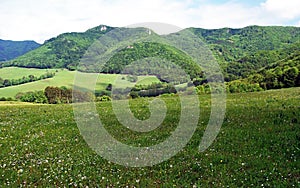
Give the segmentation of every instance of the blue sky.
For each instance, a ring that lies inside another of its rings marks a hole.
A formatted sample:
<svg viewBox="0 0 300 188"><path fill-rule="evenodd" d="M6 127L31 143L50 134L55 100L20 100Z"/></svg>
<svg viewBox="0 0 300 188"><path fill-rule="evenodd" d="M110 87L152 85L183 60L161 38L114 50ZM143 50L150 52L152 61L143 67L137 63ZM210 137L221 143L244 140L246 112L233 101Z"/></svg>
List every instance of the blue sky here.
<svg viewBox="0 0 300 188"><path fill-rule="evenodd" d="M103 24L120 27L143 22L159 22L171 24L184 28L189 27L216 28L229 27L238 28L250 25L283 25L300 26L300 0L125 0L25 0L0 0L0 39L13 40L34 40L41 43L50 38L62 33L75 31L82 32L98 25Z"/></svg>

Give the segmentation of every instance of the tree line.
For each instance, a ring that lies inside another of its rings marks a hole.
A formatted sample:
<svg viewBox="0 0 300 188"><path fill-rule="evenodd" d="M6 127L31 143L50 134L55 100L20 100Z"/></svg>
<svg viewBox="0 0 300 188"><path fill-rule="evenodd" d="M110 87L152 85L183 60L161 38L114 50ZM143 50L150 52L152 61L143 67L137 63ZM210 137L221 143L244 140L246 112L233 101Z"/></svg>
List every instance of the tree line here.
<svg viewBox="0 0 300 188"><path fill-rule="evenodd" d="M23 102L43 103L46 104L67 104L77 102L86 102L93 101L95 97L94 96L91 92L84 92L79 90L75 90L62 86L64 87L57 87L47 86L44 91L38 91L22 93L22 92L18 93L15 98Z"/></svg>
<svg viewBox="0 0 300 188"><path fill-rule="evenodd" d="M45 79L51 78L55 76L55 73L53 72L48 72L38 77L33 75L23 76L22 78L16 79L4 79L0 77L0 88L12 86L19 85L23 84L40 80Z"/></svg>

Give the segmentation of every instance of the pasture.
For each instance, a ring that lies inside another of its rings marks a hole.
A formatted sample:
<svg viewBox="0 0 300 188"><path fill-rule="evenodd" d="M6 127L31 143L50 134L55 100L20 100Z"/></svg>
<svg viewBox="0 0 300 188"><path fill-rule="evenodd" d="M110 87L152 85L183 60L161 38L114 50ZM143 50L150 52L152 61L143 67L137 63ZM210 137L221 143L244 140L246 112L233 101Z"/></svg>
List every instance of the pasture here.
<svg viewBox="0 0 300 188"><path fill-rule="evenodd" d="M71 89L74 85L74 79L76 75L77 71L69 71L65 69L48 69L49 72L56 72L55 76L52 78L41 80L20 85L7 87L3 88L0 88L0 97L10 97L14 98L18 92L24 92L44 90L48 86L54 86L58 87L65 86ZM97 82L95 88L97 90L105 90L108 84L112 84L116 82L124 88L133 86L137 83L146 85L155 82L160 82L155 76L138 76L138 81L135 83L129 81L125 79L127 75L107 74L97 74L98 76ZM16 79L31 75L38 76L46 73L47 69L33 69L25 68L10 67L6 68L0 68L0 77L3 79ZM97 75L92 73L86 73L86 77ZM89 82L85 84L90 84Z"/></svg>
<svg viewBox="0 0 300 188"><path fill-rule="evenodd" d="M105 160L90 149L78 130L71 105L32 105L0 103L0 187L32 186L51 187L86 187L226 187L299 187L300 183L300 102L300 88L290 88L292 89L273 90L256 93L228 94L226 116L220 132L217 138L205 152L198 152L198 146L208 121L210 112L210 95L199 96L201 114L196 132L185 148L169 160L154 166L139 168L124 167ZM164 97L168 110L167 116L161 127L151 132L139 134L122 127L114 116L110 102L101 102L96 104L100 118L104 123L106 128L115 138L124 143L132 145L151 145L161 142L174 130L179 119L179 113L178 97ZM149 117L148 101L151 97L131 100L131 108L135 116L141 119ZM61 74L68 74L66 71Z"/></svg>

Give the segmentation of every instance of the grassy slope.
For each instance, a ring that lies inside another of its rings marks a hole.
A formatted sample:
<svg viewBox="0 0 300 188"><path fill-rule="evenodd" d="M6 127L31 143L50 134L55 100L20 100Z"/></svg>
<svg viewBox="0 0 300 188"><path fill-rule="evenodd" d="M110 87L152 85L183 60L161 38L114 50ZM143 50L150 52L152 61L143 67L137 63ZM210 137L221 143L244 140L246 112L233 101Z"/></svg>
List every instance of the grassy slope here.
<svg viewBox="0 0 300 188"><path fill-rule="evenodd" d="M75 71L71 71L59 69L54 78L47 79L29 83L21 85L8 87L4 88L0 88L0 97L13 97L19 92L25 92L39 90L44 90L48 86L56 86L61 87L59 86L73 87L74 81L74 77L77 73ZM6 78L6 76L10 78L19 78L23 76L28 76L29 73L35 75L44 74L47 71L44 69L38 69L16 68L11 68L7 67L9 68L4 68L0 69L0 74L2 78ZM129 82L125 80L122 80L122 77L126 77L125 75L107 74L100 74L98 78L96 89L99 90L104 90L109 83L113 83L117 77L121 84L122 82L122 87L129 87L134 85L134 83ZM158 82L157 78L153 76L138 76L139 80L138 83L143 84L149 84L153 82ZM57 69L49 69L54 71ZM6 75L4 76L2 77L2 75Z"/></svg>
<svg viewBox="0 0 300 188"><path fill-rule="evenodd" d="M44 74L48 71L49 72L54 72L57 70L55 69L43 69L25 68L12 67L9 67L5 68L1 68L0 71L0 77L3 79L18 79L23 77L24 76L26 77L30 75L35 75L33 76L38 77Z"/></svg>
<svg viewBox="0 0 300 188"><path fill-rule="evenodd" d="M195 186L202 187L298 187L300 179L299 172L300 167L299 158L300 153L299 148L300 129L299 124L300 111L299 104L300 88L283 89L256 93L249 93L228 95L227 111L225 121L217 138L209 149L202 153L198 153L198 146L210 114L209 101L209 97L200 95L201 103L201 115L197 131L187 146L173 158L153 167L139 168L128 168L111 163L97 155L90 149L80 134L75 122L71 105L62 105L0 106L0 175L0 185L4 187L26 185L24 186L61 187L65 186L116 187L134 186L139 187L190 187ZM168 133L172 131L178 120L177 107L177 102L175 98L167 98L170 110L162 127L150 133L136 134L130 134L124 129L120 129L109 103L101 103L97 104L102 119L111 133L121 141L126 143L148 145L159 140L163 140ZM141 108L144 99L134 100L133 111L138 113L137 117L148 116L147 108Z"/></svg>

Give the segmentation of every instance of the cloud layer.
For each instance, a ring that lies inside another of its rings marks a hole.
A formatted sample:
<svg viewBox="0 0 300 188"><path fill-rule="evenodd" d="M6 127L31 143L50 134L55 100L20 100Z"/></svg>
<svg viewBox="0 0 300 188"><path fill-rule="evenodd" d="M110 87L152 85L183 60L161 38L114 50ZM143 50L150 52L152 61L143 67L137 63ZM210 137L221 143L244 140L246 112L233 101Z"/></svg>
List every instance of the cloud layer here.
<svg viewBox="0 0 300 188"><path fill-rule="evenodd" d="M45 40L65 32L78 31L84 31L90 28L101 24L105 24L113 26L124 26L136 23L145 22L160 22L172 24L182 27L201 27L205 28L238 27L243 27L249 25L300 25L300 12L298 9L300 6L300 0L256 0L251 4L242 1L233 0L229 1L211 0L126 0L91 0L87 1L77 0L29 0L25 1L21 0L1 0L0 5L0 39L23 40L35 40L41 43Z"/></svg>

